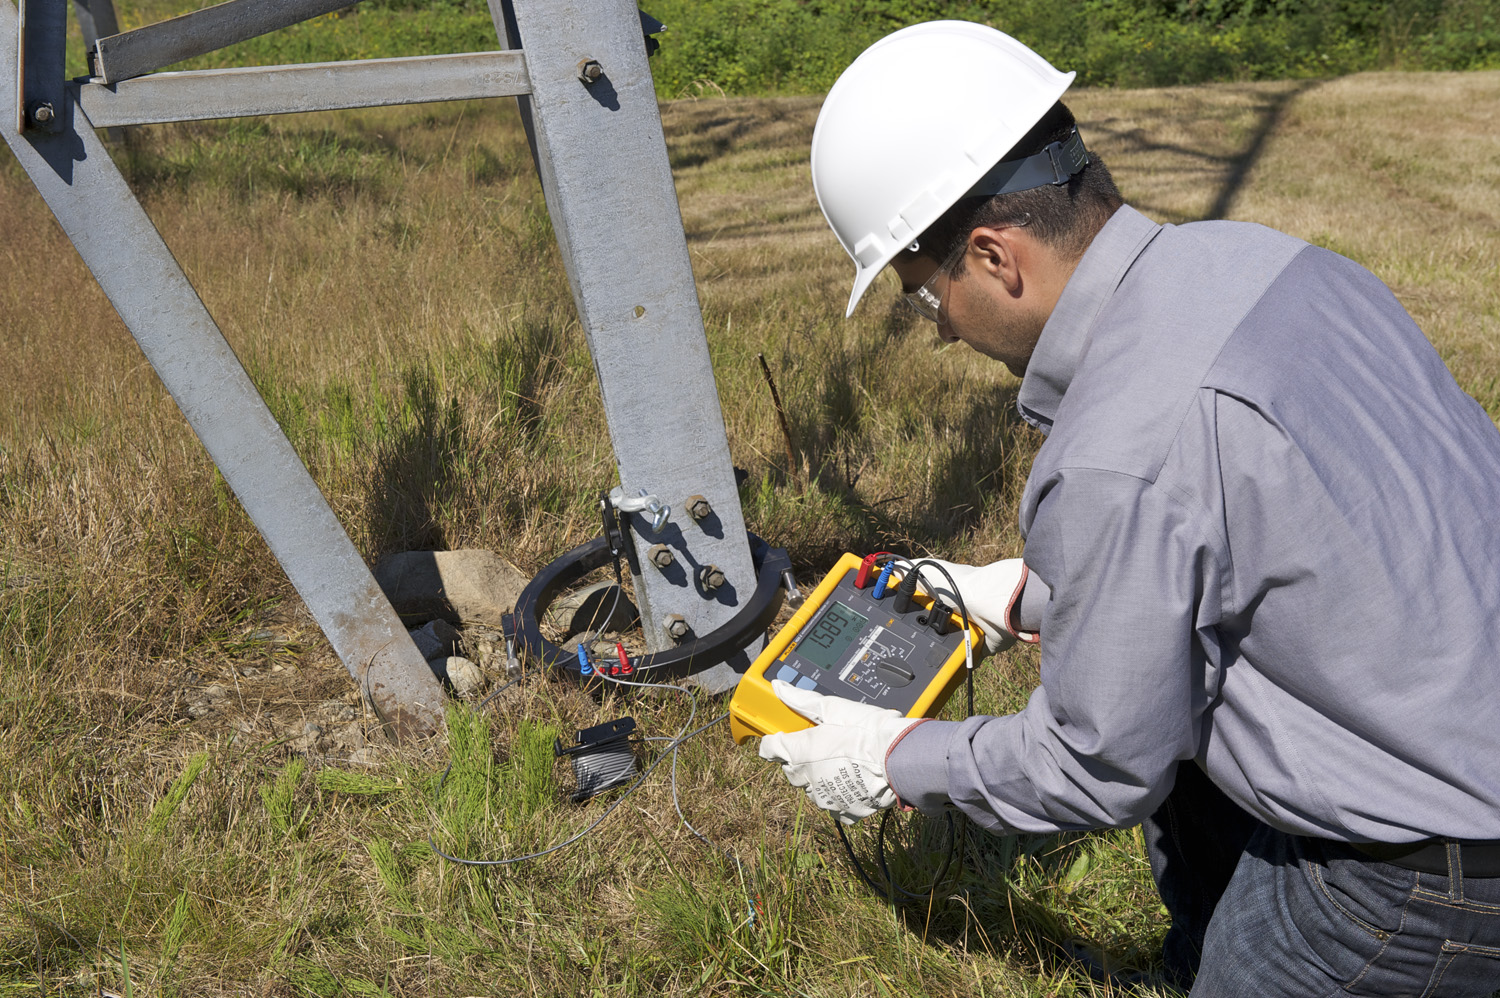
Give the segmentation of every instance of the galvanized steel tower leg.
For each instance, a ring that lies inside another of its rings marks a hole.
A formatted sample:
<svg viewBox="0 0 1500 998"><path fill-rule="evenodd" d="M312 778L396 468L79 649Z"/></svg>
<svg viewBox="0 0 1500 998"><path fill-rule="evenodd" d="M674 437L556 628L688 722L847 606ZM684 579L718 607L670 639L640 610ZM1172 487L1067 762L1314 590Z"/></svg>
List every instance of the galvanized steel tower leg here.
<svg viewBox="0 0 1500 998"><path fill-rule="evenodd" d="M4 124L5 138L267 542L307 606L380 715L399 738L436 732L442 725L443 690L157 231L127 186L70 91L54 108L52 133L31 127L19 133L14 116ZM17 48L0 44L0 107L19 108ZM13 4L0 1L0 39L17 38L19 17ZM60 52L60 39L41 39L37 53ZM60 30L58 18L50 18L47 31ZM61 63L54 68L61 84Z"/></svg>
<svg viewBox="0 0 1500 998"><path fill-rule="evenodd" d="M624 496L645 490L673 508L672 519L658 535L650 530L650 514L631 514L642 573L635 580L648 647L655 652L673 646L667 628L679 616L697 636L708 634L729 620L755 589L755 575L736 485L636 3L629 0L491 0L501 41L525 51L533 93L520 100L551 217L597 372ZM647 553L656 544L667 545L673 564L658 569ZM735 677L722 671L705 681L724 688ZM710 510L702 519L689 514L688 505ZM742 669L749 659L742 654L730 663Z"/></svg>
<svg viewBox="0 0 1500 998"><path fill-rule="evenodd" d="M73 6L80 28L86 53L91 50L100 38L113 36L119 33L118 21L112 0L73 0Z"/></svg>
<svg viewBox="0 0 1500 998"><path fill-rule="evenodd" d="M99 38L113 36L119 32L117 16L111 0L73 0L73 8L82 36L85 52L92 53ZM123 141L125 134L124 129L119 127L106 127L105 132L111 142Z"/></svg>

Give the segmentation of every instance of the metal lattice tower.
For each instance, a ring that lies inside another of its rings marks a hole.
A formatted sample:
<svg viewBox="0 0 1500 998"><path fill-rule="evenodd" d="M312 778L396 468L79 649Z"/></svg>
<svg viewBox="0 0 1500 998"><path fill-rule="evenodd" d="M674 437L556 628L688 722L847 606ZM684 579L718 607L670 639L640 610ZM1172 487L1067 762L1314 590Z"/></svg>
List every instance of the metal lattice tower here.
<svg viewBox="0 0 1500 998"><path fill-rule="evenodd" d="M650 544L667 543L684 572L639 571L634 580L649 650L666 649L665 621L680 615L696 635L710 634L733 616L757 585L643 39L643 17L632 0L489 0L501 50L436 56L165 73L162 67L344 7L348 0L235 0L121 34L108 0L76 0L93 76L68 81L63 66L68 0L0 0L0 35L18 40L0 55L0 106L11 109L2 126L6 140L379 716L398 737L420 737L441 728L443 690L177 262L105 151L97 130L140 124L493 97L517 97L585 335L594 357L624 496L647 492L681 511L689 497L705 499L713 512L704 518L679 515L655 536L648 511L630 513L638 564L647 565ZM721 570L725 584L705 588L694 573L707 565Z"/></svg>

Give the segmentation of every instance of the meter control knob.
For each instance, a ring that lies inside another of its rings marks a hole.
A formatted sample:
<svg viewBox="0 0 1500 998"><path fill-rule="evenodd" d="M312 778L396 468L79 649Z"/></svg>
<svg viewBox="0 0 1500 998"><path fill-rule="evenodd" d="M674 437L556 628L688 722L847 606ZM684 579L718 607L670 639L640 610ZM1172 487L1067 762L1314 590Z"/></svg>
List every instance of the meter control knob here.
<svg viewBox="0 0 1500 998"><path fill-rule="evenodd" d="M882 680L892 687L903 687L914 681L916 677L913 672L893 662L882 660L876 665L876 670Z"/></svg>

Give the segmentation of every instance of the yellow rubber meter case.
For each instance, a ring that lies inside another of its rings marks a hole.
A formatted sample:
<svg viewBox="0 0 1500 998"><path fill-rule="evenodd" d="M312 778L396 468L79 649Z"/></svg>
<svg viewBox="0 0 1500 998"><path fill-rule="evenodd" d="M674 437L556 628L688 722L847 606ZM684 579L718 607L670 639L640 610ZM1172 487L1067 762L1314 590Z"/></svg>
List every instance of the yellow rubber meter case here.
<svg viewBox="0 0 1500 998"><path fill-rule="evenodd" d="M895 710L912 717L934 716L965 678L964 624L954 611L921 592L897 591L898 576L874 570L874 560L846 552L743 676L730 703L730 731L736 743L775 732L801 730L812 725L780 702L769 685L776 678L798 687ZM985 647L981 630L970 626L971 645L981 655ZM941 581L934 569L927 569L929 581Z"/></svg>

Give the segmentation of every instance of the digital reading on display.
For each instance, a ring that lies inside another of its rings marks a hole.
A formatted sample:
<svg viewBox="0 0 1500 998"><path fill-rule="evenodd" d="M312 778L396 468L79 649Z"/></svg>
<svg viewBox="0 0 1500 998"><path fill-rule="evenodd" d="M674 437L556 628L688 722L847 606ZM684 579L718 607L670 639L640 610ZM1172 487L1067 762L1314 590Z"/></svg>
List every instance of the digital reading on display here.
<svg viewBox="0 0 1500 998"><path fill-rule="evenodd" d="M836 665L867 623L867 618L849 608L841 602L835 601L828 608L814 627L797 646L796 650L801 658L820 669L830 669Z"/></svg>

